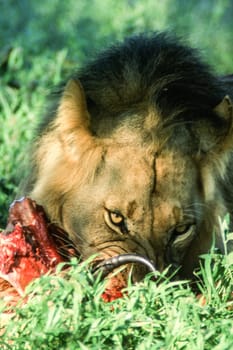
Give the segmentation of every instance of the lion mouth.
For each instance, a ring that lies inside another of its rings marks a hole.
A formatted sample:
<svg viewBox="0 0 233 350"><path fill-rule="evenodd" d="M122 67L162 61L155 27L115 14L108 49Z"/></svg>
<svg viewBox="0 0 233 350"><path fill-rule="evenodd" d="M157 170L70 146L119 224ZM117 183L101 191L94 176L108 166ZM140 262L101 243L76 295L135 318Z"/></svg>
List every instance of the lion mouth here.
<svg viewBox="0 0 233 350"><path fill-rule="evenodd" d="M147 258L143 256L136 254L130 253L132 254L120 254L116 256L103 260L99 262L93 267L92 271L94 275L101 273L101 278L104 278L111 273L114 269L123 266L121 265L134 264L141 264L145 266L149 272L153 273L155 278L157 270L153 263Z"/></svg>

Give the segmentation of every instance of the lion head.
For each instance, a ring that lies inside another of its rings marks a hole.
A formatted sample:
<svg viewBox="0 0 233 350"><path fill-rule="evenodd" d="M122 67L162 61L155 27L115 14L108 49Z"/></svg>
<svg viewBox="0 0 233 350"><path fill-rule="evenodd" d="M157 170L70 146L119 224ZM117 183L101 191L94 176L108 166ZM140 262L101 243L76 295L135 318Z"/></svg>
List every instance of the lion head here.
<svg viewBox="0 0 233 350"><path fill-rule="evenodd" d="M181 275L190 276L198 261L199 255L210 250L214 232L217 236L216 243L221 246L219 235L219 218L230 210L230 199L226 200L225 182L231 180L231 153L233 145L232 125L232 104L223 87L200 60L196 52L162 34L150 36L140 36L130 39L106 51L74 76L64 87L59 98L56 113L51 113L39 134L35 147L33 183L30 195L44 206L51 220L59 224L67 231L84 258L98 252L106 258L123 253L138 253L151 259L161 271L168 265L181 266ZM138 268L135 279L140 278L142 273Z"/></svg>

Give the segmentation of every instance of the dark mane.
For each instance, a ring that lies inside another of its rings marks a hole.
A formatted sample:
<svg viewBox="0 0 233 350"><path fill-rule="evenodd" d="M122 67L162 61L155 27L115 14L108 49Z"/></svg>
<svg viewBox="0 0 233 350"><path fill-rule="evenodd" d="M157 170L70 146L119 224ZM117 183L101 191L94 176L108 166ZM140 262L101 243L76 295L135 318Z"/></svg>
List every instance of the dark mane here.
<svg viewBox="0 0 233 350"><path fill-rule="evenodd" d="M221 127L222 120L213 113L213 109L229 91L226 81L216 76L208 65L200 57L198 51L185 45L175 37L168 34L168 33L156 33L142 34L130 37L104 50L74 73L70 77L80 81L84 88L87 101L88 109L91 115L93 124L98 124L102 118L105 124L106 117L111 117L110 125L118 120L121 115L128 114L140 111L147 113L149 108L158 110L163 119L163 124L168 126L177 122L188 123L202 118L207 119L214 124ZM57 107L65 85L63 83L50 97L47 115L40 121L37 132L40 136L54 118Z"/></svg>
<svg viewBox="0 0 233 350"><path fill-rule="evenodd" d="M212 116L212 109L221 101L225 94L224 89L220 82L211 71L207 64L202 62L197 51L185 46L175 38L163 33L154 33L148 35L144 34L128 38L124 42L113 46L99 54L96 58L77 73L75 77L81 81L87 97L89 109L96 115L99 111L109 113L120 113L141 104L157 106L165 118L176 110L182 110L186 111L184 118L188 119L187 110L193 120L193 114L198 118Z"/></svg>

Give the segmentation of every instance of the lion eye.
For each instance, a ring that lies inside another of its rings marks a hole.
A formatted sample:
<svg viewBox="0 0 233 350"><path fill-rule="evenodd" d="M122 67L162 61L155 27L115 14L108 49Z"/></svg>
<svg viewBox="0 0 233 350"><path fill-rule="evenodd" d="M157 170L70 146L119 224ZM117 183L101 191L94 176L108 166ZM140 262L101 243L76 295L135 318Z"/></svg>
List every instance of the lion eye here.
<svg viewBox="0 0 233 350"><path fill-rule="evenodd" d="M188 224L184 224L184 225L177 226L174 232L175 235L180 235L184 234L188 232L192 225Z"/></svg>
<svg viewBox="0 0 233 350"><path fill-rule="evenodd" d="M109 216L111 221L114 225L121 225L123 223L124 219L124 218L121 214L114 212L109 212Z"/></svg>
<svg viewBox="0 0 233 350"><path fill-rule="evenodd" d="M126 224L125 219L123 215L115 211L112 211L105 208L104 216L105 222L109 228L110 228L114 231L121 234L125 234L129 232L128 231Z"/></svg>
<svg viewBox="0 0 233 350"><path fill-rule="evenodd" d="M194 238L196 234L196 224L194 223L190 223L188 224L178 225L173 231L171 235L170 240L168 243L167 250L166 254L167 260L170 263L180 264L186 252L186 250Z"/></svg>

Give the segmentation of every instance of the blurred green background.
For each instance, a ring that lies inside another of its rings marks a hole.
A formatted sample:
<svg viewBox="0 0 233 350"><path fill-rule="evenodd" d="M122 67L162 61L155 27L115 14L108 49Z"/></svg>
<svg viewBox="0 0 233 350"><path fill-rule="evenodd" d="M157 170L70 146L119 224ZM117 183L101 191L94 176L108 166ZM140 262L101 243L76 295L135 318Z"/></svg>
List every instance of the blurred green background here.
<svg viewBox="0 0 233 350"><path fill-rule="evenodd" d="M46 96L53 87L102 48L116 40L120 40L127 35L143 31L160 30L167 30L180 36L189 44L200 49L205 60L209 62L218 74L229 74L233 72L233 0L98 0L48 0L0 0L0 228L5 226L8 207L15 195L18 183L25 175L19 170L30 152L28 144L32 139L34 129L46 107Z"/></svg>

